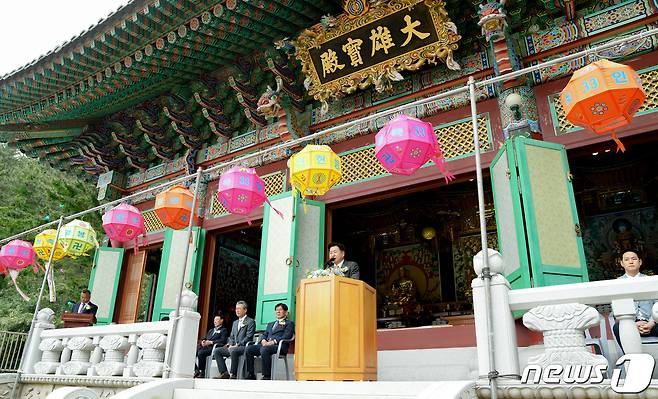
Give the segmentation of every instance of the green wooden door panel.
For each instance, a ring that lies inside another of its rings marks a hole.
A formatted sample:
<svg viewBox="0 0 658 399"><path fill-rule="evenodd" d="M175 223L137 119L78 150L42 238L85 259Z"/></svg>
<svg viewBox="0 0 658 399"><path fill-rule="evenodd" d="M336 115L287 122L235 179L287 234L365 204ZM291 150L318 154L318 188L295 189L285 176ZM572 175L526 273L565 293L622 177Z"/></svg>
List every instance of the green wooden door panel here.
<svg viewBox="0 0 658 399"><path fill-rule="evenodd" d="M167 227L165 234L162 257L158 274L157 286L152 321L160 321L175 309L178 293L180 289L177 285L183 272L185 276L182 284L198 294L199 292L200 278L203 261L203 254L206 231L198 227L193 227L191 242L186 240L187 234L186 230L174 230ZM189 244L188 263L184 266L185 248Z"/></svg>
<svg viewBox="0 0 658 399"><path fill-rule="evenodd" d="M123 260L124 248L115 248L99 247L95 254L88 287L92 294L92 302L99 306L96 316L97 320L97 325L104 325L112 323Z"/></svg>
<svg viewBox="0 0 658 399"><path fill-rule="evenodd" d="M562 145L518 137L515 142L524 211L534 286L544 286L556 283L581 282L588 281L587 271L582 239L579 234L579 225L574 193L571 183L566 150Z"/></svg>
<svg viewBox="0 0 658 399"><path fill-rule="evenodd" d="M256 309L256 321L258 329L263 329L274 317L274 306L281 301L288 305L291 319L295 319L295 295L298 283L305 276L307 271L315 269L322 263L325 208L322 202L307 200L303 206L301 200L290 191L270 198L273 207L283 213L283 218L271 210L270 206L265 205L259 271L258 294Z"/></svg>
<svg viewBox="0 0 658 399"><path fill-rule="evenodd" d="M527 255L527 247L523 219L521 199L519 189L514 146L512 141L508 140L496 155L493 160L490 167L498 236L499 248L504 261L504 274L514 289L521 288L527 288L531 286L530 271Z"/></svg>
<svg viewBox="0 0 658 399"><path fill-rule="evenodd" d="M256 309L256 319L257 329L264 329L267 323L271 320L275 304L281 302L286 303L290 308L292 304L292 297L291 282L294 277L294 265L291 259L294 249L293 230L294 232L296 200L290 191L271 198L270 201L275 208L283 214L283 218L271 210L270 206L265 204L263 220L261 254L260 252L258 291Z"/></svg>

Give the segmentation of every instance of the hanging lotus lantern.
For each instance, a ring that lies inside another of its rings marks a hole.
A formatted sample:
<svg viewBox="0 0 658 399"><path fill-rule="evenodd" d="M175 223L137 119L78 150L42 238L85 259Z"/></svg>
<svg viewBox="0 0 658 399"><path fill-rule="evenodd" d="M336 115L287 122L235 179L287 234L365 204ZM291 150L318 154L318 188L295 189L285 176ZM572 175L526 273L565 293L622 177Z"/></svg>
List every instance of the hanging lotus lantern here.
<svg viewBox="0 0 658 399"><path fill-rule="evenodd" d="M111 241L124 242L134 240L134 250L137 251L137 236L146 234L144 219L141 213L137 208L125 203L121 203L108 211L102 216L103 224L103 228Z"/></svg>
<svg viewBox="0 0 658 399"><path fill-rule="evenodd" d="M30 243L20 240L12 240L0 249L0 273L9 274L16 289L19 294L24 300L28 301L29 297L20 289L16 281L18 276L19 271L32 265L35 273L38 271L35 251Z"/></svg>
<svg viewBox="0 0 658 399"><path fill-rule="evenodd" d="M162 192L157 195L154 209L160 220L166 226L178 230L188 227L193 204L193 193L188 189L180 185L175 185ZM195 224L198 220L198 216L195 216Z"/></svg>
<svg viewBox="0 0 658 399"><path fill-rule="evenodd" d="M241 166L237 166L230 169L221 175L219 182L219 190L217 194L218 199L222 205L226 208L229 213L246 216L249 224L251 224L249 216L255 208L260 207L265 201L278 215L283 216L281 212L272 207L265 193L265 183L257 174L255 169Z"/></svg>
<svg viewBox="0 0 658 399"><path fill-rule="evenodd" d="M290 170L290 180L295 190L299 191L303 197L311 195L323 195L331 189L342 177L341 160L327 145L307 145L303 150L298 153L293 155L288 161L288 167Z"/></svg>
<svg viewBox="0 0 658 399"><path fill-rule="evenodd" d="M611 137L617 143L617 151L625 151L625 147L617 137L615 129L625 126L630 123L634 115L644 103L646 97L638 73L628 66L607 60L599 60L574 72L569 82L559 95L567 119L574 124L588 128L600 135L611 133Z"/></svg>
<svg viewBox="0 0 658 399"><path fill-rule="evenodd" d="M33 247L37 257L42 260L47 261L50 259L50 255L57 235L57 231L53 229L47 229L36 235ZM53 261L60 260L66 255L64 247L59 239L53 255Z"/></svg>
<svg viewBox="0 0 658 399"><path fill-rule="evenodd" d="M80 256L88 256L88 252L98 246L96 234L90 224L84 221L76 219L66 224L62 229L60 240L65 250L66 255L72 258L76 258Z"/></svg>
<svg viewBox="0 0 658 399"><path fill-rule="evenodd" d="M446 183L455 178L446 168L444 158L433 129L432 125L419 119L402 114L389 121L375 136L375 156L386 170L392 174L411 175L429 160L434 162L444 176Z"/></svg>
<svg viewBox="0 0 658 399"><path fill-rule="evenodd" d="M33 266L34 270L37 271L36 254L31 244L25 241L19 240L12 240L0 249L0 265L6 270L21 270L29 266Z"/></svg>

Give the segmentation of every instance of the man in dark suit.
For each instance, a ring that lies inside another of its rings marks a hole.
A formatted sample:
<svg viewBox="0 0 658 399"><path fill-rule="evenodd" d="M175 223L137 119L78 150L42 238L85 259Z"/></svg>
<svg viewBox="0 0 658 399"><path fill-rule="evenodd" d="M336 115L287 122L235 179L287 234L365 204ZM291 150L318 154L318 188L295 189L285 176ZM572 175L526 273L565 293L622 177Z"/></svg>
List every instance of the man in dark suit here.
<svg viewBox="0 0 658 399"><path fill-rule="evenodd" d="M261 356L262 360L262 366L263 380L267 380L271 379L271 356L277 353L279 342L285 339L291 339L294 334L294 322L288 320L288 308L286 304L282 303L278 303L275 307L276 320L267 324L265 333L262 335L259 344L248 346L246 352L247 379L256 379L254 371L254 356ZM281 349L281 353L285 355L288 349L288 342L283 342Z"/></svg>
<svg viewBox="0 0 658 399"><path fill-rule="evenodd" d="M74 313L91 314L96 315L98 308L98 306L94 304L90 301L91 296L91 292L87 289L82 289L80 296L80 302L76 303L72 306L71 312Z"/></svg>
<svg viewBox="0 0 658 399"><path fill-rule="evenodd" d="M355 262L345 260L345 246L341 243L333 242L328 245L329 257L330 259L325 266L340 272L336 274L342 274L346 277L357 279L360 279L360 273L358 264Z"/></svg>
<svg viewBox="0 0 658 399"><path fill-rule="evenodd" d="M235 311L238 319L233 322L231 333L229 337L228 342L225 346L215 348L213 352L213 356L217 362L220 375L216 378L225 379L236 379L239 357L244 353L246 344L253 341L255 330L255 321L247 316L247 303L243 301L237 301ZM229 375L225 362L226 357L231 357L231 371Z"/></svg>
<svg viewBox="0 0 658 399"><path fill-rule="evenodd" d="M198 366L194 376L197 378L203 378L205 371L207 357L211 355L215 345L219 347L223 346L227 343L228 337L228 329L223 324L224 320L221 313L215 316L213 321L214 327L207 332L206 336L201 341L197 349Z"/></svg>

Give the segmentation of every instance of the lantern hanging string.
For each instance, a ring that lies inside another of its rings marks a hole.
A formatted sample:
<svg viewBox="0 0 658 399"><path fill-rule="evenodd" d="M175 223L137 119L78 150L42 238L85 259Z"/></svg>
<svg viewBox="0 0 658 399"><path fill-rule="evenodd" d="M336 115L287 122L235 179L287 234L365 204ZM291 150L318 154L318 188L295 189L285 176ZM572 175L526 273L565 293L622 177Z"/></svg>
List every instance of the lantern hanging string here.
<svg viewBox="0 0 658 399"><path fill-rule="evenodd" d="M414 107L418 107L435 102L444 98L469 92L469 85L463 86L445 91L399 106L384 110L325 129L306 136L291 140L248 154L221 163L204 170L204 173L212 173L228 167L239 164L256 157L260 157L298 146L303 143L319 139L328 134L370 122L383 117L403 112ZM584 57L608 49L613 49L626 43L634 42L658 34L658 27L649 30L602 44L574 53L543 62L506 74L474 82L475 88L482 88L493 84L502 82L540 70L544 68L560 64ZM196 178L196 174L190 174L134 193L117 200L71 215L65 216L65 220L71 220L91 212L101 211L111 206L140 197L146 194L162 190L170 186L192 180ZM0 245L10 241L42 230L48 227L56 225L58 222L50 222L0 240Z"/></svg>

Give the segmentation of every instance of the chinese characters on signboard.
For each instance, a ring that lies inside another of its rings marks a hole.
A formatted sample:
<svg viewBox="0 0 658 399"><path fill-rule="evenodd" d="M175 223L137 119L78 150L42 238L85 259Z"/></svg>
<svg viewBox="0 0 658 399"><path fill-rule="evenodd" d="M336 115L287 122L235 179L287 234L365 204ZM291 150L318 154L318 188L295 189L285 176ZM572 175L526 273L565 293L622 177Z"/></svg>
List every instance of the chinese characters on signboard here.
<svg viewBox="0 0 658 399"><path fill-rule="evenodd" d="M324 43L318 47L309 50L316 72L323 84L401 55L418 49L437 41L437 34L428 7L422 3L409 10L405 9L331 40Z"/></svg>
<svg viewBox="0 0 658 399"><path fill-rule="evenodd" d="M417 0L395 0L371 10L361 18L351 19L344 15L337 17L335 27L327 28L317 25L303 32L296 42L297 48L296 56L302 63L303 72L307 75L307 87L311 95L324 102L330 97L352 92L358 88L362 89L373 83L379 89L382 79L389 79L393 76L399 76L399 71L408 70L416 70L427 62L436 63L436 59L444 60L450 69L459 69L459 65L452 59L452 53L457 47L457 42L460 38L453 23L449 20L442 0L431 1Z"/></svg>

